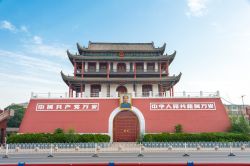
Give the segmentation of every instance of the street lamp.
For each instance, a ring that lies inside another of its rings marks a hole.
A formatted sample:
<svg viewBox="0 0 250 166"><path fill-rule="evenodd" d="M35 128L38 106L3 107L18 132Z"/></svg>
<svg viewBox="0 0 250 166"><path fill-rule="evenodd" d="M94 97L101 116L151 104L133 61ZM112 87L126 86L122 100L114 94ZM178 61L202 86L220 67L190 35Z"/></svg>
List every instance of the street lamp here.
<svg viewBox="0 0 250 166"><path fill-rule="evenodd" d="M245 109L243 108L245 107L244 104L244 99L245 95L243 95L241 96L242 100L242 105L243 109L242 107L242 112L243 114Z"/></svg>

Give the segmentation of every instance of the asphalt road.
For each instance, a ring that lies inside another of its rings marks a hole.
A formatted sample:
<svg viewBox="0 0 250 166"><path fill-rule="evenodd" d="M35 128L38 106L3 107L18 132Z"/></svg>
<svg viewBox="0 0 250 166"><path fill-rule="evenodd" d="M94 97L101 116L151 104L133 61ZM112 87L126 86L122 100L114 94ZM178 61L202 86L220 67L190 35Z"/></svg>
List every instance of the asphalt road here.
<svg viewBox="0 0 250 166"><path fill-rule="evenodd" d="M143 157L138 157L138 154L134 153L102 153L98 154L98 157L92 157L93 154L81 153L57 153L52 157L48 157L47 158L48 154L17 154L9 155L8 158L0 158L0 164L13 163L15 164L19 162L34 163L101 163L106 162L104 163L113 162L124 162L128 163L137 162L146 162L169 163L185 163L191 161L202 163L208 163L206 162L213 163L250 163L250 152L239 152L233 153L237 156L228 156L229 153L225 152L190 152L188 157L183 157L183 153L177 152L167 152L165 153L145 153Z"/></svg>

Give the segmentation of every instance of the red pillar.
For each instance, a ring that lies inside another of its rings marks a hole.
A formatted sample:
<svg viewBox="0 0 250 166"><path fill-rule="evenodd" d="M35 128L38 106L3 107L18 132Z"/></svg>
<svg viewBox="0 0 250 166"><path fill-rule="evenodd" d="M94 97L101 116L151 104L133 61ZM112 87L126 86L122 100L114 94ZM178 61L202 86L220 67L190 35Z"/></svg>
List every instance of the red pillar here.
<svg viewBox="0 0 250 166"><path fill-rule="evenodd" d="M174 86L172 86L172 97L174 97Z"/></svg>
<svg viewBox="0 0 250 166"><path fill-rule="evenodd" d="M166 64L166 74L168 77L169 73L169 61L167 61Z"/></svg>
<svg viewBox="0 0 250 166"><path fill-rule="evenodd" d="M110 62L108 62L107 65L107 79L109 79L110 69Z"/></svg>
<svg viewBox="0 0 250 166"><path fill-rule="evenodd" d="M160 96L163 96L163 87L162 86L164 85L160 84Z"/></svg>
<svg viewBox="0 0 250 166"><path fill-rule="evenodd" d="M161 65L161 61L160 63L160 80L162 77L162 72Z"/></svg>
<svg viewBox="0 0 250 166"><path fill-rule="evenodd" d="M81 74L82 72L81 76L83 79L84 75L84 62L82 62L82 67Z"/></svg>
<svg viewBox="0 0 250 166"><path fill-rule="evenodd" d="M76 78L76 62L74 60L74 78Z"/></svg>
<svg viewBox="0 0 250 166"><path fill-rule="evenodd" d="M82 98L83 86L82 88L83 85L81 83L81 91L80 89L81 93L81 98Z"/></svg>
<svg viewBox="0 0 250 166"><path fill-rule="evenodd" d="M75 98L79 97L78 96L76 89L75 92Z"/></svg>
<svg viewBox="0 0 250 166"><path fill-rule="evenodd" d="M134 61L134 79L136 79L136 63Z"/></svg>
<svg viewBox="0 0 250 166"><path fill-rule="evenodd" d="M171 86L169 92L170 90L170 97L172 97L172 88Z"/></svg>
<svg viewBox="0 0 250 166"><path fill-rule="evenodd" d="M5 144L5 139L6 139L6 127L7 127L6 124L8 122L5 120L6 121L0 122L3 123L4 126L3 126L3 128L0 127L0 129L1 131L0 132L1 132L1 140L0 140L1 142L0 142L0 145L2 144L3 145ZM5 123L5 124L4 124Z"/></svg>

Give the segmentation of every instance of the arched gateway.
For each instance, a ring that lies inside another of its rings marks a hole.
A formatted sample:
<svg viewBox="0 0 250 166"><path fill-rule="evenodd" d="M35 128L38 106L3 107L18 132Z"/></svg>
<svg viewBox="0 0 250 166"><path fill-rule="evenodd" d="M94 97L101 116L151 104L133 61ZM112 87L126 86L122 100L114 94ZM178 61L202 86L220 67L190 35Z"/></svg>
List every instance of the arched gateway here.
<svg viewBox="0 0 250 166"><path fill-rule="evenodd" d="M112 141L117 142L133 142L137 140L135 139L138 139L140 135L145 133L145 120L143 115L139 109L135 107L132 106L132 109L129 111L121 111L119 107L118 107L112 111L109 117L109 134L111 138L111 143ZM133 135L132 133L133 131Z"/></svg>
<svg viewBox="0 0 250 166"><path fill-rule="evenodd" d="M113 141L116 142L135 142L139 137L139 130L140 126L139 125L139 121L137 117L132 111L126 110L118 113L115 117L113 123Z"/></svg>

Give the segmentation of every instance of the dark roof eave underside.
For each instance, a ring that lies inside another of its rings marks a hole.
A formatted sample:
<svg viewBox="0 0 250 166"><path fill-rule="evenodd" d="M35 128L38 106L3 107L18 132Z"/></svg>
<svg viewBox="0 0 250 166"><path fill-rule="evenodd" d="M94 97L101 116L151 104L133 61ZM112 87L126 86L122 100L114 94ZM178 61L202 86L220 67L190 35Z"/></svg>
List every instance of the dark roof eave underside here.
<svg viewBox="0 0 250 166"><path fill-rule="evenodd" d="M116 56L85 56L75 55L68 53L68 57L70 60L73 65L73 61L76 60L94 61L143 61L156 61L169 60L170 62L171 63L175 57L176 53L177 52L172 53L174 54L161 56L147 57L121 57L123 58Z"/></svg>
<svg viewBox="0 0 250 166"><path fill-rule="evenodd" d="M157 83L164 82L174 82L175 85L180 79L182 74L181 72L178 76L165 77L156 79L157 78L135 78L137 79L131 78L111 78L107 79L101 78L78 78L74 78L74 76L67 76L62 73L61 72L62 78L67 85L68 85L69 82L77 82L94 83L99 82L104 83L121 82L129 82L127 83L134 82L153 82Z"/></svg>
<svg viewBox="0 0 250 166"><path fill-rule="evenodd" d="M144 53L161 53L164 51L161 49L157 48L153 50L89 50L87 49L81 50L81 55L84 51L84 53L91 53L95 52L98 53L102 52L109 53L118 53L122 51L122 52L126 53L130 53L134 52L139 53L137 52Z"/></svg>

